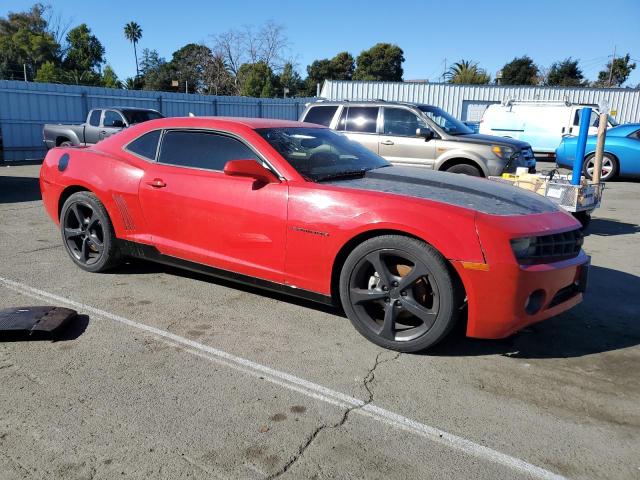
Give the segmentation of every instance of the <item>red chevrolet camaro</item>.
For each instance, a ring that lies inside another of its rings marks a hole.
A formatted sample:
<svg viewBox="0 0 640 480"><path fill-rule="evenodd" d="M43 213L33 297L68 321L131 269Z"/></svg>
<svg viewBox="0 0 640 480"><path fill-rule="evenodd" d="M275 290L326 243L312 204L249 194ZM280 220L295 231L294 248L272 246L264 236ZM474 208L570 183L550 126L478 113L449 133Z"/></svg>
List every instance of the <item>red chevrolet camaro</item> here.
<svg viewBox="0 0 640 480"><path fill-rule="evenodd" d="M89 148L55 148L47 154L39 176L46 211L60 227L63 243L71 259L82 269L96 273L115 266L124 259L138 257L203 272L329 304L340 303L356 329L368 339L383 347L408 352L423 350L441 340L466 312L466 335L481 338L503 338L525 326L563 312L581 301L588 269L578 222L539 195L480 179L410 167L395 166L338 133L316 125L289 121L198 117L160 119L133 126Z"/></svg>

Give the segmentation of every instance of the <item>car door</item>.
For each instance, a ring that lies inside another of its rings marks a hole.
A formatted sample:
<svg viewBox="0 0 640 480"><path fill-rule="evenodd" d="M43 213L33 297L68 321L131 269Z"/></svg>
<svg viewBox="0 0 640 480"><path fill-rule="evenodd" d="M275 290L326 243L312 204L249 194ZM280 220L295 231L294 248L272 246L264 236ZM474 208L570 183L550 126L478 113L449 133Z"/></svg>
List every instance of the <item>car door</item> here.
<svg viewBox="0 0 640 480"><path fill-rule="evenodd" d="M102 110L96 109L91 112L88 125L87 124L85 128L85 138L84 140L86 144L95 144L100 140L99 135L100 128L102 115Z"/></svg>
<svg viewBox="0 0 640 480"><path fill-rule="evenodd" d="M425 138L416 136L416 128L429 128L426 122L409 109L401 107L384 107L382 115L382 135L380 136L378 153L393 164L419 166L433 168L436 157L436 139L425 141Z"/></svg>
<svg viewBox="0 0 640 480"><path fill-rule="evenodd" d="M375 153L378 153L378 145L379 141L378 126L379 107L367 106L350 106L344 108L338 123L337 130L343 132L348 138L357 142Z"/></svg>
<svg viewBox="0 0 640 480"><path fill-rule="evenodd" d="M163 132L156 162L150 164L142 177L139 188L140 203L154 244L161 253L218 268L280 283L284 283L284 262L288 187L286 181L258 186L253 179L224 175L223 169L228 160L249 159L262 160L255 150L238 138L228 133L186 129L177 129Z"/></svg>
<svg viewBox="0 0 640 480"><path fill-rule="evenodd" d="M125 125L125 121L123 116L118 112L114 110L105 110L103 116L102 127L98 133L98 141L108 137L122 130Z"/></svg>

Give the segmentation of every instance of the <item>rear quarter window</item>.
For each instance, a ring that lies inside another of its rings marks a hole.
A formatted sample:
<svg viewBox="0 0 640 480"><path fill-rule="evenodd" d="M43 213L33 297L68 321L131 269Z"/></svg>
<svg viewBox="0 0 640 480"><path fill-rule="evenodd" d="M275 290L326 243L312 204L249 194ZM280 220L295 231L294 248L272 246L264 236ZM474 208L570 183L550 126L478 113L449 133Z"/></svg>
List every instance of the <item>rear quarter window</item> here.
<svg viewBox="0 0 640 480"><path fill-rule="evenodd" d="M90 117L89 122L90 125L96 127L100 125L100 119L102 111L100 110L93 110L91 113Z"/></svg>
<svg viewBox="0 0 640 480"><path fill-rule="evenodd" d="M338 108L338 106L312 106L308 111L304 119L305 123L306 122L317 124L329 127L334 115Z"/></svg>
<svg viewBox="0 0 640 480"><path fill-rule="evenodd" d="M161 132L159 129L155 131L149 132L139 137L128 144L126 150L132 153L152 161L155 161L158 144Z"/></svg>

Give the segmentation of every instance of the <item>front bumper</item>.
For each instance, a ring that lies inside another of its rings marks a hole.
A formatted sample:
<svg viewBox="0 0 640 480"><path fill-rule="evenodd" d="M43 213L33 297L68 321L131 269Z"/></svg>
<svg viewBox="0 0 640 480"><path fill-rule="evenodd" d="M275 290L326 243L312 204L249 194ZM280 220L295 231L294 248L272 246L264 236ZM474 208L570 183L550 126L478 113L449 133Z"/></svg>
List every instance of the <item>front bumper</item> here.
<svg viewBox="0 0 640 480"><path fill-rule="evenodd" d="M468 312L467 335L471 337L496 339L506 337L527 326L560 314L581 302L583 293L586 288L589 266L589 258L582 251L577 258L555 263L523 266L502 264L489 265L489 271L458 269L467 288Z"/></svg>
<svg viewBox="0 0 640 480"><path fill-rule="evenodd" d="M468 305L467 336L481 338L504 338L524 327L562 313L581 302L589 267L589 257L582 251L574 258L529 265L518 264L511 248L510 239L531 236L559 233L579 228L580 224L566 212L558 211L549 213L515 216L497 216L478 213L476 217L476 228L486 263L480 268L471 268L464 262L452 262L466 289Z"/></svg>

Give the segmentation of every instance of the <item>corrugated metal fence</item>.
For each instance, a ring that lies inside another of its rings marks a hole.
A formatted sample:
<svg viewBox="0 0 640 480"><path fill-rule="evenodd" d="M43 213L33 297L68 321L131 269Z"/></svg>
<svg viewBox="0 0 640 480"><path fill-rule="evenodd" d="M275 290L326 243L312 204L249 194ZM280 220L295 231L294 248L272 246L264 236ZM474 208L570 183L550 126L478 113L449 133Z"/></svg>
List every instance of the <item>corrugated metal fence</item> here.
<svg viewBox="0 0 640 480"><path fill-rule="evenodd" d="M5 162L43 158L45 152L42 141L42 128L45 123L83 123L90 109L113 106L125 106L157 109L167 116L187 116L190 112L198 116L219 116L260 117L296 120L303 111L305 103L313 99L298 98L292 99L267 99L243 97L216 96L150 91L135 91L103 88L0 80L0 132L3 141L4 157Z"/></svg>
<svg viewBox="0 0 640 480"><path fill-rule="evenodd" d="M477 121L487 105L511 99L531 101L567 101L578 104L599 105L601 101L606 100L619 123L640 122L640 89L611 89L486 85L456 85L440 83L409 83L393 82L325 81L322 90L321 96L331 100L354 99L381 99L389 101L400 101L424 103L438 106L464 121Z"/></svg>

